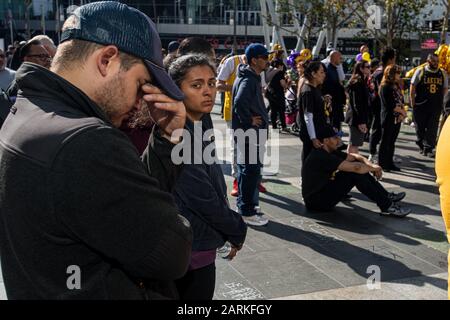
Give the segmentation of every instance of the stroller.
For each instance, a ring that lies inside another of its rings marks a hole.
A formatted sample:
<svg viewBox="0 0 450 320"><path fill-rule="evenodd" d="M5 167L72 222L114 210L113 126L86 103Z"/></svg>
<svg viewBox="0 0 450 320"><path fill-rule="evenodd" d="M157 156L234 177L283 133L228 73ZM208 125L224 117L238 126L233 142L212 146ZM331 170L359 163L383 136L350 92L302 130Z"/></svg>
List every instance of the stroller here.
<svg viewBox="0 0 450 320"><path fill-rule="evenodd" d="M288 88L285 94L285 101L286 105L285 116L286 124L291 126L290 127L290 131L293 133L299 133L299 129L298 125L296 121L298 111L297 102L297 98L295 92L291 86L290 88Z"/></svg>

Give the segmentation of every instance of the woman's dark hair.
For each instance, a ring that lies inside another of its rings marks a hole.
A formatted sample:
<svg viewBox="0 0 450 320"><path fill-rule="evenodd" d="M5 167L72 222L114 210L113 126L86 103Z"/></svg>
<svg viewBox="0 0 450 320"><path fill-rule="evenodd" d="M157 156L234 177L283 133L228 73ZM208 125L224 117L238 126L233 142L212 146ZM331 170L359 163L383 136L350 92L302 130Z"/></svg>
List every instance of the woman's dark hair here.
<svg viewBox="0 0 450 320"><path fill-rule="evenodd" d="M199 66L206 66L210 67L214 74L216 74L216 70L214 64L209 57L204 55L199 55L189 54L187 55L181 56L174 60L169 67L168 73L173 80L177 85L179 87L181 87L181 83L191 68Z"/></svg>
<svg viewBox="0 0 450 320"><path fill-rule="evenodd" d="M363 79L364 79L364 74L362 70L361 69L366 65L370 67L369 62L363 60L358 62L354 65L354 66L352 75L349 81L350 84L353 84Z"/></svg>
<svg viewBox="0 0 450 320"><path fill-rule="evenodd" d="M325 70L326 70L326 68L324 64L319 61L313 61L311 62L305 66L304 75L304 76L308 81L312 81L313 79L313 73L317 72L319 71L321 67Z"/></svg>
<svg viewBox="0 0 450 320"><path fill-rule="evenodd" d="M205 55L211 58L213 57L213 48L211 44L206 40L202 38L196 37L191 37L184 39L180 44L178 50L178 56L181 56L189 54L200 54Z"/></svg>
<svg viewBox="0 0 450 320"><path fill-rule="evenodd" d="M382 80L380 86L380 91L382 86L389 85L393 86L396 84L395 75L397 74L401 74L401 68L397 65L390 65L385 68Z"/></svg>

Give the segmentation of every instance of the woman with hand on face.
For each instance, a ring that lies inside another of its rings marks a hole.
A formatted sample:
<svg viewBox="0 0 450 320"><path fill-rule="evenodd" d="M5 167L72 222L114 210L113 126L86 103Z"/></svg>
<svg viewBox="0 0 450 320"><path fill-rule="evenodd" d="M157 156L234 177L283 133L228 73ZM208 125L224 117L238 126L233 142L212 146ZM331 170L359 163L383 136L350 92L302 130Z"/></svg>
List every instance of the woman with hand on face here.
<svg viewBox="0 0 450 320"><path fill-rule="evenodd" d="M367 84L367 80L370 74L370 65L367 61L363 60L355 64L352 76L347 87L347 91L349 95L350 105L346 114L346 121L349 125L350 129L350 142L348 146L347 153L359 153L359 149L363 144L365 135L368 130L369 93L369 90Z"/></svg>
<svg viewBox="0 0 450 320"><path fill-rule="evenodd" d="M183 216L187 218L191 224L194 234L191 261L187 274L176 282L181 300L212 300L215 287L215 266L216 250L221 247L227 242L231 245L231 250L227 257L230 261L242 247L246 236L247 227L240 215L229 207L224 176L218 161L205 161L204 153L216 160L213 136L206 131L211 127L202 124L202 118L210 113L214 105L216 94L216 74L214 65L208 57L201 55L188 55L177 58L169 67L169 74L185 95L184 103L187 115L185 129L190 139L182 139L184 153L189 147L191 155L189 163L184 163L183 170L178 180L173 193L177 204ZM194 149L194 144L198 142L200 138L201 150ZM202 141L205 132L208 141Z"/></svg>
<svg viewBox="0 0 450 320"><path fill-rule="evenodd" d="M326 99L322 95L320 88L324 81L326 76L324 65L320 62L314 61L309 63L308 63L304 70L304 82L301 87L299 94L299 116L298 116L300 131L300 138L303 142L302 163L303 163L313 148L321 148L322 146L321 142L317 139L316 132L320 130L329 123L329 114L330 110L327 107Z"/></svg>

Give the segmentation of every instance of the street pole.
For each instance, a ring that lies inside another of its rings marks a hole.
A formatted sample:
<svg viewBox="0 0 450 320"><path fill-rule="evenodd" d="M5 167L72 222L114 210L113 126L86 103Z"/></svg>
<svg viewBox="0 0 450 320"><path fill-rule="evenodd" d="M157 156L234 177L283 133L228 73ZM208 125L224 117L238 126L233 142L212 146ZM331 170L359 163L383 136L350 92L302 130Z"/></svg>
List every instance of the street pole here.
<svg viewBox="0 0 450 320"><path fill-rule="evenodd" d="M237 54L237 40L236 36L237 32L237 0L234 0L234 10L233 27L233 53L236 54Z"/></svg>

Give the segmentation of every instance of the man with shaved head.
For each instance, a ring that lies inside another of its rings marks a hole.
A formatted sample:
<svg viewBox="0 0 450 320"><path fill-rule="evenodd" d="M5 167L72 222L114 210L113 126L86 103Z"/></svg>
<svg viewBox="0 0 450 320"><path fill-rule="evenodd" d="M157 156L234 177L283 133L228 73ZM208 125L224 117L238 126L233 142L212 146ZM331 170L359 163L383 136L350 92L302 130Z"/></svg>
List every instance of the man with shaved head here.
<svg viewBox="0 0 450 320"><path fill-rule="evenodd" d="M340 131L341 129L341 123L344 119L343 109L346 102L345 90L340 79L338 69L342 62L342 54L338 51L335 50L330 53L329 58L329 64L327 65L326 76L322 91L324 95L330 95L332 98L332 104L331 123L334 128Z"/></svg>

